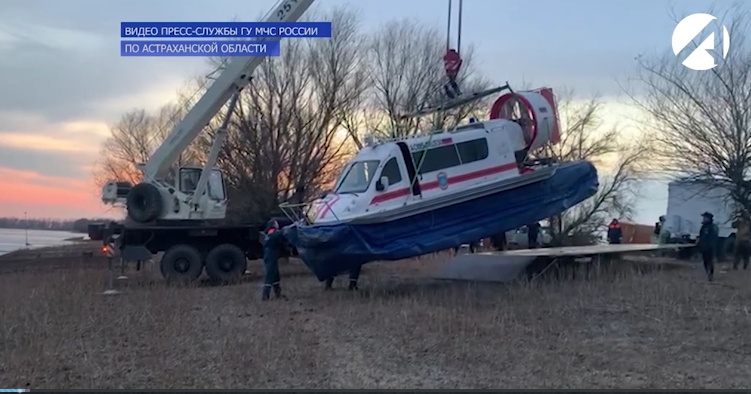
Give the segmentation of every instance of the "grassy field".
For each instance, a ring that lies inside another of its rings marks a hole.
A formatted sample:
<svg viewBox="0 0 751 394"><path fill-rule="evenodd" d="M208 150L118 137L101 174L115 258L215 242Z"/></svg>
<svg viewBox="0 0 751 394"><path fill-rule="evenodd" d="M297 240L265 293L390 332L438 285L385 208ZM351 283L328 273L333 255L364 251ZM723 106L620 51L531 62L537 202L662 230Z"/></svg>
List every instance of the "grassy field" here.
<svg viewBox="0 0 751 394"><path fill-rule="evenodd" d="M706 282L700 270L684 269L637 274L625 269L589 280L507 286L430 281L424 274L441 262L441 258L367 265L359 292L325 291L296 260L283 266L283 286L290 300L259 301L260 279L256 273L246 283L230 286L165 287L152 267L139 273L132 270L120 296L102 296L107 272L82 263L64 270L57 264L47 270L4 270L0 257L0 382L10 388L103 389L279 388L322 389L401 388L749 388L751 365L751 271L720 272L712 285ZM252 262L251 271L260 272L260 264Z"/></svg>

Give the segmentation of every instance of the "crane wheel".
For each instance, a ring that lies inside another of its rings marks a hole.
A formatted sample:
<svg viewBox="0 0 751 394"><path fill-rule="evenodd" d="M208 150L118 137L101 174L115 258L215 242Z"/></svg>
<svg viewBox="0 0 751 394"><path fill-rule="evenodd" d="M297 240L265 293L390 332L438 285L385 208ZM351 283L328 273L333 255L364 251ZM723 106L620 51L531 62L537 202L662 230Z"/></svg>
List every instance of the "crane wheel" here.
<svg viewBox="0 0 751 394"><path fill-rule="evenodd" d="M239 281L247 267L247 262L245 254L238 246L231 244L221 244L210 250L206 257L205 263L207 275L214 281L223 283Z"/></svg>
<svg viewBox="0 0 751 394"><path fill-rule="evenodd" d="M161 194L159 190L155 185L147 183L139 183L131 189L127 196L127 212L129 217L133 220L139 223L143 223L150 222L158 218L162 210L163 204Z"/></svg>
<svg viewBox="0 0 751 394"><path fill-rule="evenodd" d="M197 280L200 276L203 270L202 256L198 249L190 245L180 244L171 247L165 252L160 262L160 269L163 276L168 282L192 282Z"/></svg>

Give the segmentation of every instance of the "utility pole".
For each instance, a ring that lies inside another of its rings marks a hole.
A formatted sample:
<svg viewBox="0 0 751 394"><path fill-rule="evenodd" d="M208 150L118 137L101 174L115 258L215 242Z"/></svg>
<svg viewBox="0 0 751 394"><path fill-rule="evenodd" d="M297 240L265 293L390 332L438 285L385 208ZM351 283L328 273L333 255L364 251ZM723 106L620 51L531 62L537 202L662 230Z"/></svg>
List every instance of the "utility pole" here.
<svg viewBox="0 0 751 394"><path fill-rule="evenodd" d="M24 212L25 238L25 246L30 246L30 244L28 241L28 225L29 225L27 216L27 212Z"/></svg>

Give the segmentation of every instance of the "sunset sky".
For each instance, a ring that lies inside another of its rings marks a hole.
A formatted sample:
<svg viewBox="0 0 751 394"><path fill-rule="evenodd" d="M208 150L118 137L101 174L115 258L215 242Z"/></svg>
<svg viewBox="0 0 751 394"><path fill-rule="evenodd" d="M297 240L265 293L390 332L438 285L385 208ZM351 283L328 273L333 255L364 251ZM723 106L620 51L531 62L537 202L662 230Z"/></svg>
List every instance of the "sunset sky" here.
<svg viewBox="0 0 751 394"><path fill-rule="evenodd" d="M213 0L107 1L79 0L3 0L0 4L0 178L5 182L0 197L0 216L18 216L64 218L113 215L99 200L99 191L92 188L91 170L110 125L125 111L137 107L153 109L173 99L175 91L191 76L210 71L204 58L123 58L119 57L120 21L218 21L235 19L253 21L270 9L274 1ZM709 11L712 6L730 5L729 1L682 0L673 2L662 0L597 1L575 0L529 0L522 2L499 0L465 0L463 43L475 43L480 70L494 81L575 88L582 97L600 92L607 100L607 121L611 124L629 122L629 108L618 87L635 68L634 56L669 50L674 21L671 10L680 15ZM390 0L368 1L320 0L316 6L348 4L362 11L364 29L370 30L394 18L412 18L445 27L446 2L431 0ZM649 224L665 210L667 188L658 182L647 185L650 200L639 204L642 212L637 218Z"/></svg>

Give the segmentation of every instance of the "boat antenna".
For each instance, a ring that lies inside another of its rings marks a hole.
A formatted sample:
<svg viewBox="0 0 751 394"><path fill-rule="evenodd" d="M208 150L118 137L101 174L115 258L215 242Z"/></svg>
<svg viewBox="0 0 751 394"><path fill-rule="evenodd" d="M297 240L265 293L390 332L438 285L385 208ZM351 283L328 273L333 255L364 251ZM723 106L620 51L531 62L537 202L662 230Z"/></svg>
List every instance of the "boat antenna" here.
<svg viewBox="0 0 751 394"><path fill-rule="evenodd" d="M457 52L461 53L462 18L463 4L463 0L459 0L458 5L457 37ZM452 0L448 0L447 30L446 37L446 50L451 49L451 32Z"/></svg>

